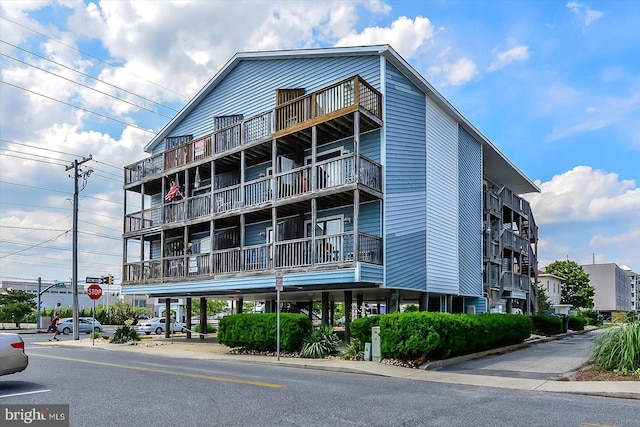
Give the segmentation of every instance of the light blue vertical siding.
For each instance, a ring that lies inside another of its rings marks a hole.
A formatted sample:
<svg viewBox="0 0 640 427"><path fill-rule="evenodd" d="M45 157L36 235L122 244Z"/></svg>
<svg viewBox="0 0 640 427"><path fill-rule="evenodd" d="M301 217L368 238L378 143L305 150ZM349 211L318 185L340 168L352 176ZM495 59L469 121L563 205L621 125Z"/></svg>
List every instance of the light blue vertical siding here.
<svg viewBox="0 0 640 427"><path fill-rule="evenodd" d="M427 196L426 201L427 233L427 288L429 292L436 292L448 294L457 294L459 290L458 257L458 151L457 122L438 107L431 99L427 97L427 154L426 158L427 170Z"/></svg>
<svg viewBox="0 0 640 427"><path fill-rule="evenodd" d="M376 236L382 236L381 223L382 201L373 201L366 203L361 203L360 205L359 232L370 234Z"/></svg>
<svg viewBox="0 0 640 427"><path fill-rule="evenodd" d="M380 82L379 59L377 55L369 56L339 57L330 58L247 60L242 61L194 108L192 112L178 123L171 132L170 136L188 134L193 134L195 138L213 132L213 116L242 114L247 118L273 108L275 104L275 90L281 88L305 88L308 93L357 74L364 78L370 84L378 90Z"/></svg>
<svg viewBox="0 0 640 427"><path fill-rule="evenodd" d="M364 133L360 135L360 154L367 157L372 160L379 163L381 162L381 146L380 142L381 134L381 129L377 129L372 131Z"/></svg>
<svg viewBox="0 0 640 427"><path fill-rule="evenodd" d="M459 183L459 217L458 226L460 290L460 295L477 296L482 296L482 149L480 143L474 139L460 126L458 131L459 141L458 149Z"/></svg>
<svg viewBox="0 0 640 427"><path fill-rule="evenodd" d="M425 213L427 173L426 169L425 134L425 95L419 90L391 64L387 63L386 68L385 106L386 110L386 150L385 154L386 186L385 195L386 213L385 221L386 287L426 290L426 229L427 225Z"/></svg>

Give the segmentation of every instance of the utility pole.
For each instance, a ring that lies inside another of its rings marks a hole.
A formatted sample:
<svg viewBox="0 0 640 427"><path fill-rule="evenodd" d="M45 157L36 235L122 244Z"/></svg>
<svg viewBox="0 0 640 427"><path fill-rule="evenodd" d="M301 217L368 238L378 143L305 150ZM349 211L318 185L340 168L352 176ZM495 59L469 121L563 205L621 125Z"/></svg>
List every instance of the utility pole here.
<svg viewBox="0 0 640 427"><path fill-rule="evenodd" d="M82 177L84 181L83 190L86 185L86 180L93 170L82 171L79 166L93 159L91 154L79 161L76 158L71 165L66 167L65 171L73 170L73 176L69 175L74 179L73 218L73 230L72 238L73 242L72 267L72 280L73 324L73 340L79 340L79 318L78 295L78 261L77 257L78 229L78 197L79 191L78 179Z"/></svg>

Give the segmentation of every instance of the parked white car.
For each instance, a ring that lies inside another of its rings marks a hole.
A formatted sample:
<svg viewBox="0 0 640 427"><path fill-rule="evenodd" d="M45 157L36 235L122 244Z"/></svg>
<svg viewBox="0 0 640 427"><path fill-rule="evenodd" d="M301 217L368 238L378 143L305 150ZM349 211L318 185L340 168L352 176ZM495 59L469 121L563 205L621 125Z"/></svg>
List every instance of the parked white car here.
<svg viewBox="0 0 640 427"><path fill-rule="evenodd" d="M79 332L88 334L93 331L99 333L103 332L103 328L101 324L96 320L92 318L81 317L78 319L79 323ZM62 318L58 326L58 332L67 335L73 332L73 318Z"/></svg>
<svg viewBox="0 0 640 427"><path fill-rule="evenodd" d="M138 334L143 334L149 335L152 333L159 335L165 333L166 319L164 318L150 318L152 319L143 320L138 324L137 329ZM171 323L173 326L173 332L183 332L186 328L186 324L176 321Z"/></svg>
<svg viewBox="0 0 640 427"><path fill-rule="evenodd" d="M28 357L24 352L24 342L20 336L20 335L13 333L0 333L0 376L21 372L27 368L28 364Z"/></svg>

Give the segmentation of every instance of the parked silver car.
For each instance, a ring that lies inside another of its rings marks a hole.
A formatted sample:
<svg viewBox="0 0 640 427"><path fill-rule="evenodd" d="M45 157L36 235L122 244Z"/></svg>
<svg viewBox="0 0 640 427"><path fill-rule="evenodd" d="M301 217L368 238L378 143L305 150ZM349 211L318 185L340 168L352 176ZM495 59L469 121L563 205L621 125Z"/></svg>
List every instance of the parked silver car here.
<svg viewBox="0 0 640 427"><path fill-rule="evenodd" d="M84 318L80 317L79 320L79 332L90 334L92 331L101 333L103 330L103 326L97 320L95 321L91 318ZM58 327L58 332L67 335L73 332L73 318L64 318L60 320Z"/></svg>
<svg viewBox="0 0 640 427"><path fill-rule="evenodd" d="M137 329L138 334L143 334L150 335L152 332L158 335L163 334L165 330L166 320L165 318L153 318L145 320L139 322ZM170 322L173 326L173 332L183 332L187 326L180 322Z"/></svg>
<svg viewBox="0 0 640 427"><path fill-rule="evenodd" d="M27 368L28 364L28 357L24 352L24 342L20 336L20 335L13 333L0 333L0 376L21 372Z"/></svg>

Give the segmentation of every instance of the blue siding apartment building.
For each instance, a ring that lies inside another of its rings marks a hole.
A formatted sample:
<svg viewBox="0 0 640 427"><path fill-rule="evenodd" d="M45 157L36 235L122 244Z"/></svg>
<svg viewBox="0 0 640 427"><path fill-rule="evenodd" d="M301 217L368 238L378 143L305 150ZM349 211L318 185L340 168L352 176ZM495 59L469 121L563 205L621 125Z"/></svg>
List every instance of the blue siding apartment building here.
<svg viewBox="0 0 640 427"><path fill-rule="evenodd" d="M169 298L201 298L226 299L265 302L267 311L275 310L275 273L283 272L282 302L289 309L322 300L322 322L332 322L334 302L344 302L349 315L352 305L385 306L388 312L399 310L401 304L417 304L421 310L459 312L509 311L514 306L530 312L536 309L537 229L528 203L518 195L539 189L389 45L377 46L237 53L145 147L150 157L125 167L125 197L123 293Z"/></svg>

